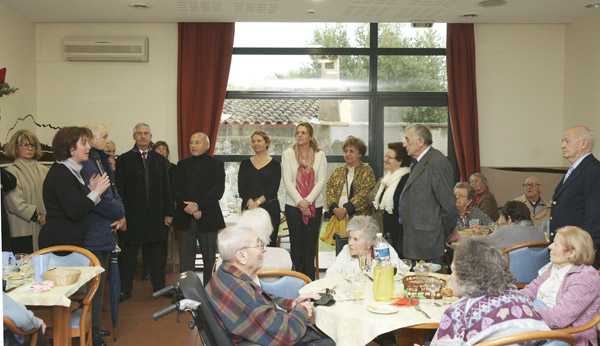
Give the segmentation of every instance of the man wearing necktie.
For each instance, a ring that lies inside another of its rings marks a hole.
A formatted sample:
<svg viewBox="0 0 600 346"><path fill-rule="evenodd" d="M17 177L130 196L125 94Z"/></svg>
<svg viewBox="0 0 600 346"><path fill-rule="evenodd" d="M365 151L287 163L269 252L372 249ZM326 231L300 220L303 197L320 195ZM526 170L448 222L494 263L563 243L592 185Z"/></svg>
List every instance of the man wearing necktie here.
<svg viewBox="0 0 600 346"><path fill-rule="evenodd" d="M592 237L596 253L594 267L598 269L600 264L600 258L598 250L600 246L600 163L592 153L595 141L593 132L585 126L573 126L563 133L561 146L563 157L569 161L571 165L566 175L559 183L555 190L552 201L550 228L550 235L552 241L557 229L568 225L577 226L587 231Z"/></svg>
<svg viewBox="0 0 600 346"><path fill-rule="evenodd" d="M119 238L122 242L122 252L119 265L121 277L121 301L131 297L132 282L136 267L138 249L142 244L148 247L150 261L149 265L153 290L157 291L165 286L165 271L167 251L167 230L173 219L173 206L166 161L163 156L151 150L150 142L152 137L150 126L144 123L139 123L133 129L134 148L118 157L116 164L116 180L118 191L123 201L127 223L127 231L119 233Z"/></svg>
<svg viewBox="0 0 600 346"><path fill-rule="evenodd" d="M456 224L459 215L453 190L454 183L453 170L449 161L442 153L432 147L432 136L429 128L420 124L414 124L407 128L404 145L409 155L417 160L401 194L399 212L399 222L403 228L403 253L406 258L414 260L421 260L441 264L445 245L446 238L450 236Z"/></svg>

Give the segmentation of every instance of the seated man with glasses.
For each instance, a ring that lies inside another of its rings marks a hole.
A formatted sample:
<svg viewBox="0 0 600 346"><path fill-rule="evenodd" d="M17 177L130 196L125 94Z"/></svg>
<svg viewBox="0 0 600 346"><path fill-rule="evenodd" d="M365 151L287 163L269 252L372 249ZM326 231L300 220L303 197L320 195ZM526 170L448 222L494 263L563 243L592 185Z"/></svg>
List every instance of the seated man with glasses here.
<svg viewBox="0 0 600 346"><path fill-rule="evenodd" d="M250 341L262 345L293 345L299 342L313 342L317 341L316 345L334 345L332 340L307 327L308 321L312 316L313 308L309 299L319 299L319 295L315 293L301 295L295 299L280 298L264 292L252 279L261 267L265 250L265 246L255 231L250 228L232 225L219 233L217 243L219 252L224 262L213 276L206 289L209 299L219 318L231 336L233 341L237 344L244 340Z"/></svg>
<svg viewBox="0 0 600 346"><path fill-rule="evenodd" d="M513 200L525 203L530 211L531 219L537 228L541 229L543 222L550 219L551 204L544 200L541 196L544 187L539 178L530 175L525 181L523 185L524 195L514 198ZM508 223L505 217L501 215L498 221L498 225L504 225Z"/></svg>
<svg viewBox="0 0 600 346"><path fill-rule="evenodd" d="M512 246L528 242L542 241L546 241L544 233L534 225L533 221L531 220L530 211L525 203L513 200L506 203L501 211L501 215L508 220L508 224L495 231L490 237L490 239L494 240L501 249L505 249Z"/></svg>

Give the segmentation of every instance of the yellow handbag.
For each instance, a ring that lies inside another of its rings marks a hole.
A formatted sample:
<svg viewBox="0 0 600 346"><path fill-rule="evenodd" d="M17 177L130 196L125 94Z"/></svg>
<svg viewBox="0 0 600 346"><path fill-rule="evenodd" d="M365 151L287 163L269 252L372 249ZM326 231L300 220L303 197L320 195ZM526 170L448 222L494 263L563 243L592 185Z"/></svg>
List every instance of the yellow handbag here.
<svg viewBox="0 0 600 346"><path fill-rule="evenodd" d="M322 241L331 245L335 245L335 241L333 238L334 234L337 233L341 236L346 236L347 232L346 230L348 222L348 218L346 216L344 219L340 220L333 215L327 225L324 233L320 238Z"/></svg>

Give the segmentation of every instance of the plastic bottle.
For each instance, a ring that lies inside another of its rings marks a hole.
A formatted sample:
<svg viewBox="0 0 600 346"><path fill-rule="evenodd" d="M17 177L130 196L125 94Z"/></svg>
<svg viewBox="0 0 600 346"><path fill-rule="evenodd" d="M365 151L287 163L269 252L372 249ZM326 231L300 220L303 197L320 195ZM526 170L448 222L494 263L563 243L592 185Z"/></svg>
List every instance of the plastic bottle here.
<svg viewBox="0 0 600 346"><path fill-rule="evenodd" d="M237 214L240 215L241 215L242 211L242 204L243 200L236 192L235 197L235 203L237 207Z"/></svg>
<svg viewBox="0 0 600 346"><path fill-rule="evenodd" d="M394 288L393 289L394 277L394 268L391 263L390 250L390 244L383 238L382 233L377 233L377 239L374 246L375 260L374 270L373 272L374 278L373 293L375 301L380 301L387 302L392 301Z"/></svg>

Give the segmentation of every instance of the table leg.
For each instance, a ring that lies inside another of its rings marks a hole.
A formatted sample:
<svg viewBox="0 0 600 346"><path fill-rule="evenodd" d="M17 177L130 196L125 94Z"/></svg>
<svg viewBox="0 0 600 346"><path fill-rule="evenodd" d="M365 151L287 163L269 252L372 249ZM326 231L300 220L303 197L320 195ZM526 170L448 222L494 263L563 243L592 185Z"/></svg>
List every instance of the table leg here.
<svg viewBox="0 0 600 346"><path fill-rule="evenodd" d="M53 306L54 338L54 345L59 346L71 346L71 333L70 329L71 319L71 313L69 307L61 306Z"/></svg>

